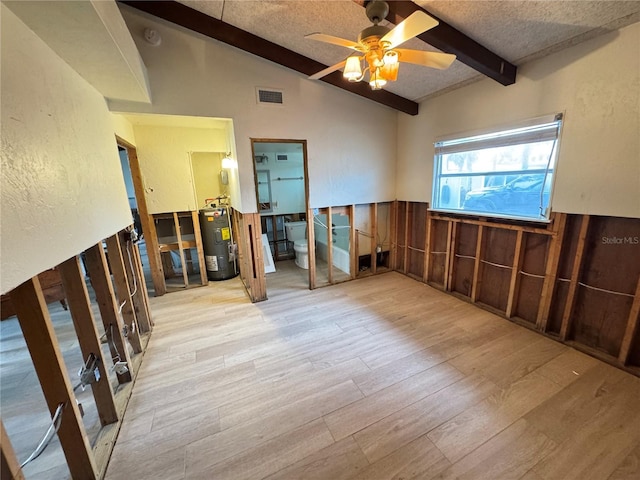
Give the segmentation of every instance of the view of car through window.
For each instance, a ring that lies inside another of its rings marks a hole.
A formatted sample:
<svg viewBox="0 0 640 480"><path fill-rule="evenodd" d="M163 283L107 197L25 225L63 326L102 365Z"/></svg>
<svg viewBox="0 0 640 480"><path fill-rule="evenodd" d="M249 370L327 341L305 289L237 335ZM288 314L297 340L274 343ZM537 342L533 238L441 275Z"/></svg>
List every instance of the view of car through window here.
<svg viewBox="0 0 640 480"><path fill-rule="evenodd" d="M435 210L540 221L545 221L549 219L551 195L557 154L557 141L562 117L557 115L553 121L491 133L436 142L433 191L431 208Z"/></svg>

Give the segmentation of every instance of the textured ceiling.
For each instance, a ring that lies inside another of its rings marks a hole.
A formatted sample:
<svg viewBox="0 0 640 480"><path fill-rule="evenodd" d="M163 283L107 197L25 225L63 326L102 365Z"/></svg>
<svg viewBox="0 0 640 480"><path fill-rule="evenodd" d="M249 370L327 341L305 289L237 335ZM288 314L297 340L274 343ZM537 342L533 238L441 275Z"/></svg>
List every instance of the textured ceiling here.
<svg viewBox="0 0 640 480"><path fill-rule="evenodd" d="M599 1L577 0L564 1L552 0L463 1L417 0L416 3L513 64L518 65L640 20L640 1ZM350 0L284 0L180 0L183 4L327 65L335 64L345 59L351 50L306 39L308 33L320 32L355 41L359 32L370 24L362 7ZM384 88L411 100L417 101L463 85L479 77L476 71L457 60L447 71L441 71L402 63L397 81ZM435 50L422 41L415 39L405 43L401 47L421 50Z"/></svg>

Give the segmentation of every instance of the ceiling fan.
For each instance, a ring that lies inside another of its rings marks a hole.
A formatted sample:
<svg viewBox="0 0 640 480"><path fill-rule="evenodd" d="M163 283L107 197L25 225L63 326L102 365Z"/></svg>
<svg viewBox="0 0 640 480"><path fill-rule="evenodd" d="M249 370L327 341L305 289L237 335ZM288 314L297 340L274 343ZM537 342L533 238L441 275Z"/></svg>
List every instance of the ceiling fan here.
<svg viewBox="0 0 640 480"><path fill-rule="evenodd" d="M366 7L366 14L373 25L361 31L356 42L320 33L315 33L304 36L307 38L352 49L359 53L350 55L347 59L323 70L309 77L311 79L319 79L331 73L344 67L343 76L350 82L362 81L368 73L370 86L374 90L379 90L390 81L396 81L400 62L405 62L440 69L447 69L457 57L451 54L396 48L396 47L414 37L438 25L438 21L422 11L416 11L392 29L378 24L389 14L389 7L386 1L374 0L368 3Z"/></svg>

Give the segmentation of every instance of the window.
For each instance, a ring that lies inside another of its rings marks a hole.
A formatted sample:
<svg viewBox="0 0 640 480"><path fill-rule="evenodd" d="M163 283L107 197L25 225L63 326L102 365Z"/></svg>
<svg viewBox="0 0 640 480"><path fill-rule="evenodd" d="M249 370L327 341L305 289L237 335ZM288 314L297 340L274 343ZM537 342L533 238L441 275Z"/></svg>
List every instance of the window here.
<svg viewBox="0 0 640 480"><path fill-rule="evenodd" d="M563 114L533 120L506 130L442 140L435 143L434 179L431 209L450 212L541 221L547 221L549 217L549 208L558 147L558 141Z"/></svg>

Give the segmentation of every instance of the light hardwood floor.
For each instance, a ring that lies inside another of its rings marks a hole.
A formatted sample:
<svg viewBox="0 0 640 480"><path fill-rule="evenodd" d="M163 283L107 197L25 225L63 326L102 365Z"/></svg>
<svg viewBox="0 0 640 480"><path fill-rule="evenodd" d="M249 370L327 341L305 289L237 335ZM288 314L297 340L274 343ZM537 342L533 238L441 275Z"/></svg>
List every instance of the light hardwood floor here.
<svg viewBox="0 0 640 480"><path fill-rule="evenodd" d="M402 275L391 273L315 290L271 288L271 300L251 305L238 278L151 299L155 325L107 473L107 480L177 479L435 479L640 479L640 379Z"/></svg>

